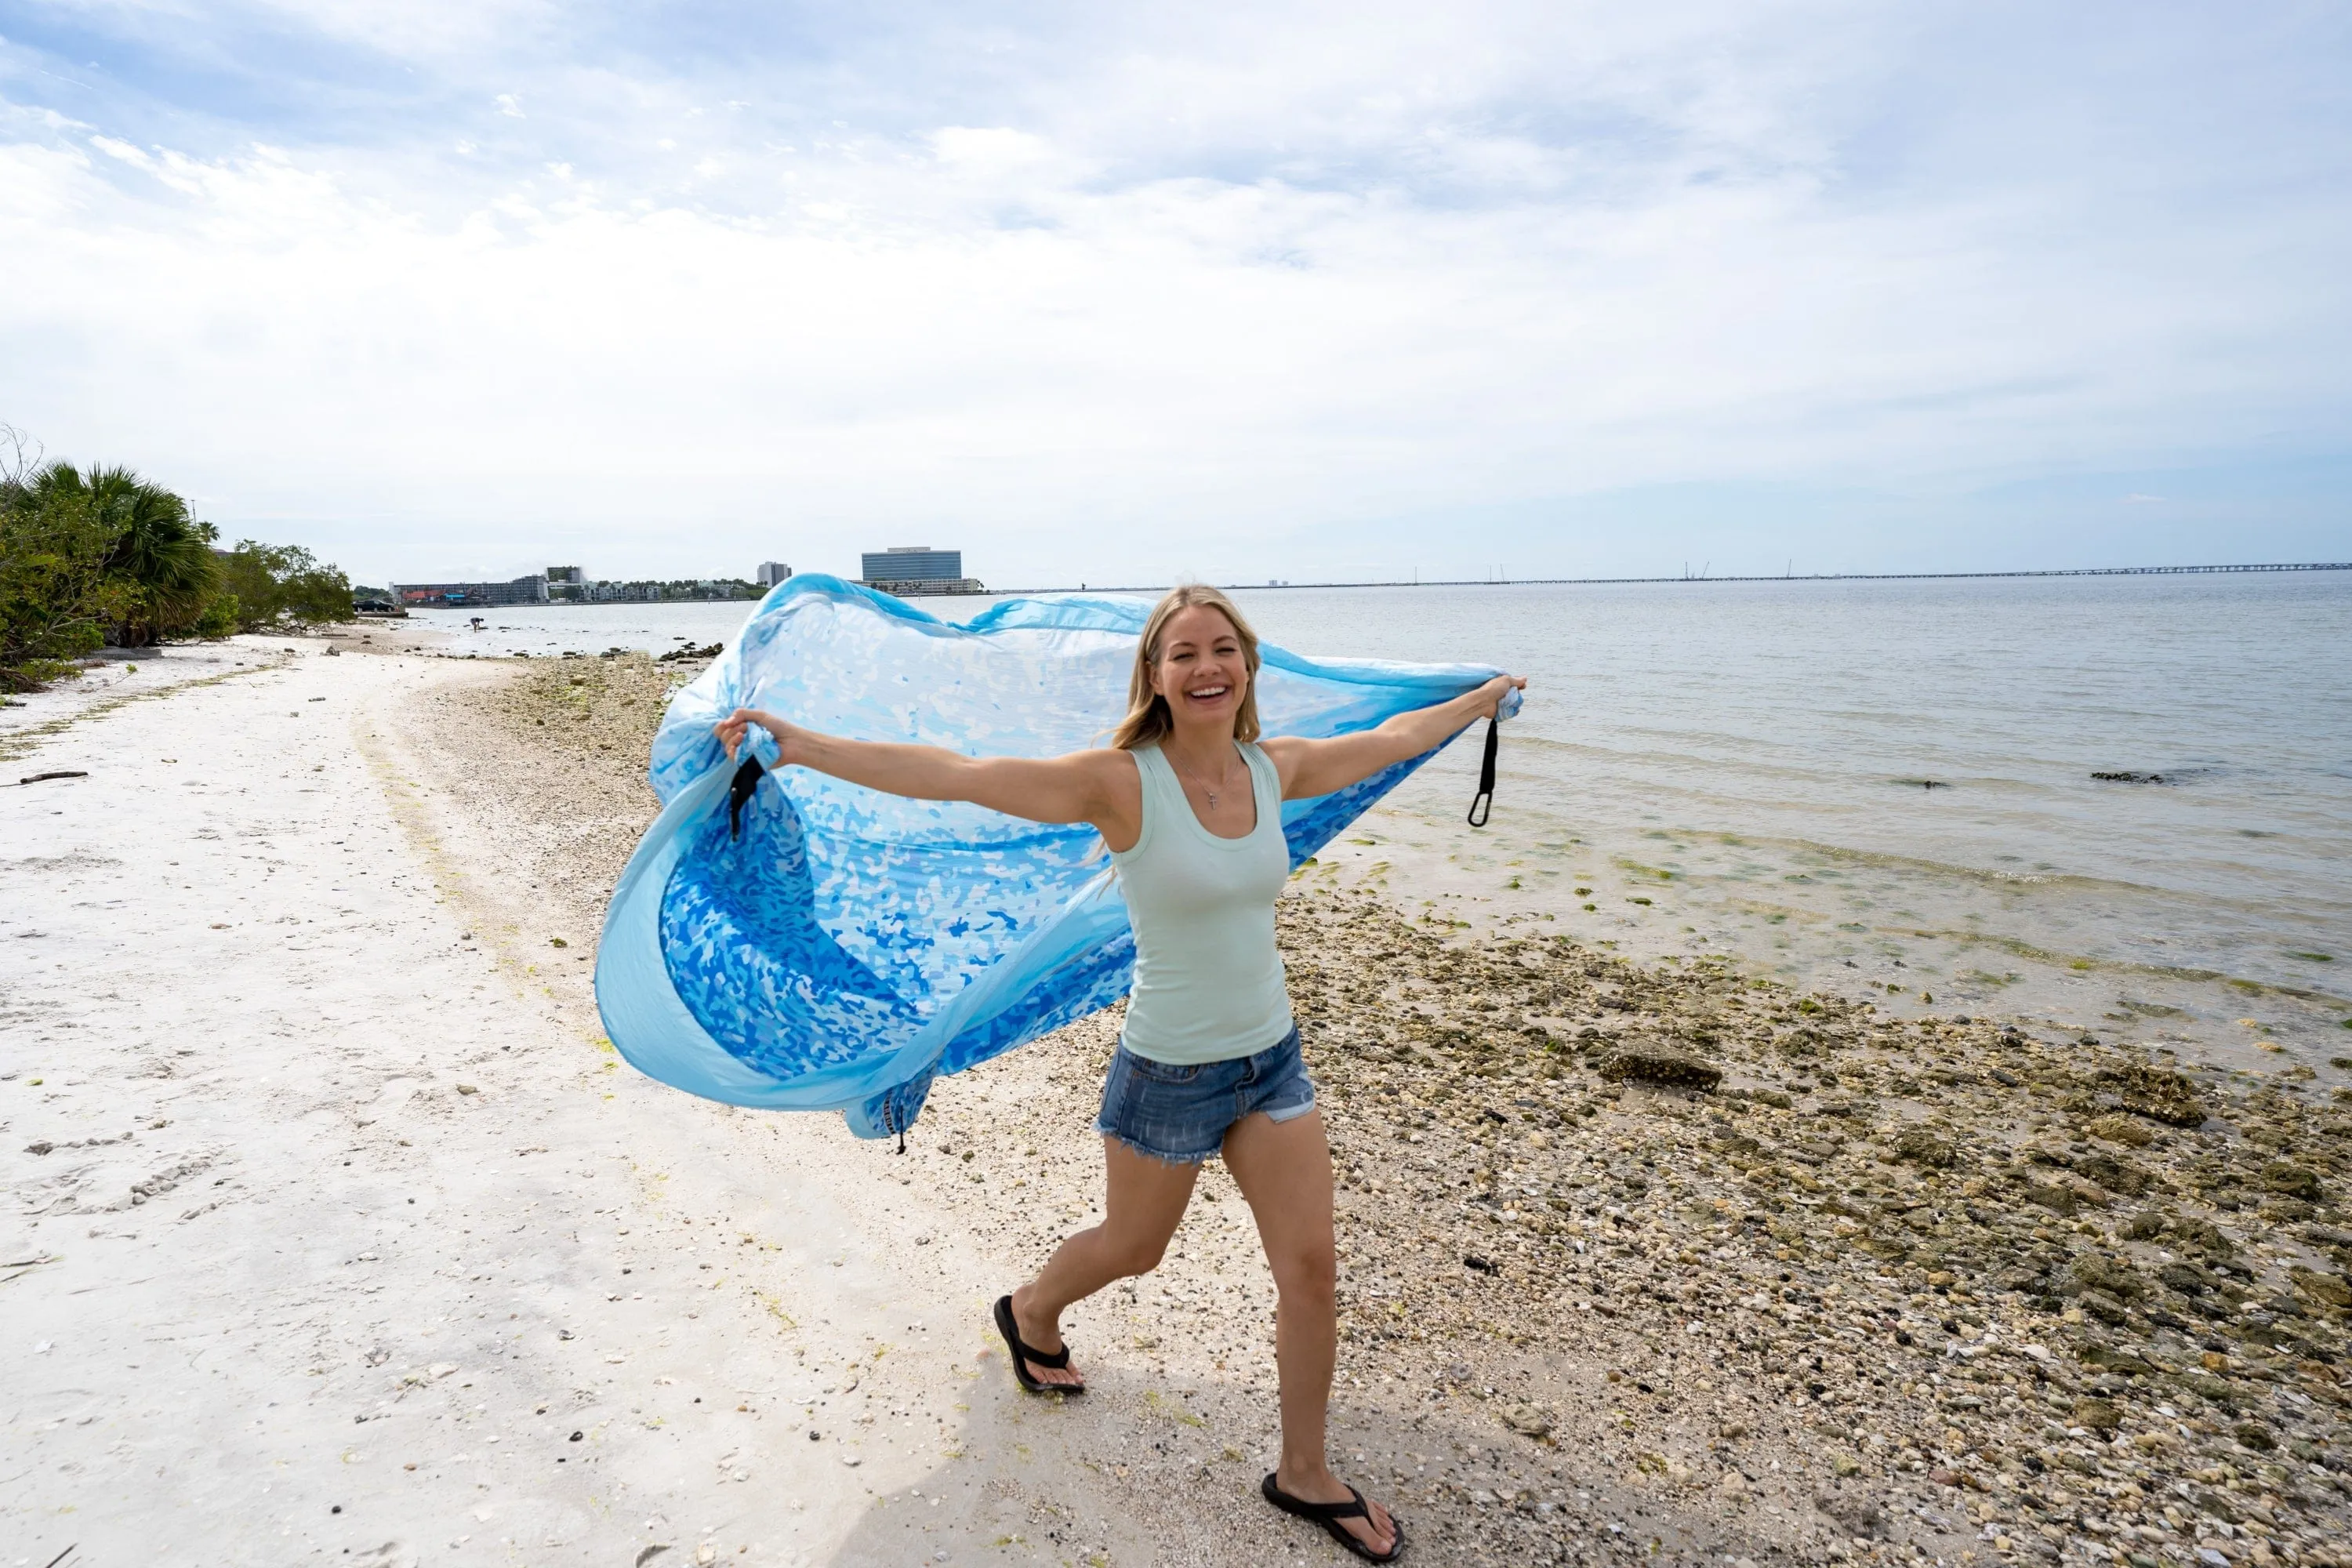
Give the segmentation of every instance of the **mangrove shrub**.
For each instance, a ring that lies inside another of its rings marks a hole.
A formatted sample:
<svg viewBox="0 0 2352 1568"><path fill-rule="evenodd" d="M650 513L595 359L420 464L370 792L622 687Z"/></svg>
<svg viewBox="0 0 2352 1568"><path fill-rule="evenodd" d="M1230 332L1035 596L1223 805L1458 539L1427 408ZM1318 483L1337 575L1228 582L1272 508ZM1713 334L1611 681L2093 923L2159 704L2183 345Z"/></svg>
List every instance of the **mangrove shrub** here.
<svg viewBox="0 0 2352 1568"><path fill-rule="evenodd" d="M221 556L221 588L232 599L236 627L246 631L264 631L295 624L350 621L355 619L352 591L344 573L318 562L309 551L298 546L271 546L247 540Z"/></svg>

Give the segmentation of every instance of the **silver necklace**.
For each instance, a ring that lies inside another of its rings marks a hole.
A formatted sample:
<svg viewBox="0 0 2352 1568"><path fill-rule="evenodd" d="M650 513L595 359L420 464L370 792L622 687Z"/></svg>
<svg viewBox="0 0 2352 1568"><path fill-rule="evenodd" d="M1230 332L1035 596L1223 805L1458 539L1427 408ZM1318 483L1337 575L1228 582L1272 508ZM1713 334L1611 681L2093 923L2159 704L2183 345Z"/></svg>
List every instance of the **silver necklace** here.
<svg viewBox="0 0 2352 1568"><path fill-rule="evenodd" d="M1211 811L1217 809L1219 801L1219 791L1230 776L1232 754L1228 752L1226 764L1221 773L1218 785L1213 787L1172 757L1169 759L1182 773L1204 791Z"/></svg>

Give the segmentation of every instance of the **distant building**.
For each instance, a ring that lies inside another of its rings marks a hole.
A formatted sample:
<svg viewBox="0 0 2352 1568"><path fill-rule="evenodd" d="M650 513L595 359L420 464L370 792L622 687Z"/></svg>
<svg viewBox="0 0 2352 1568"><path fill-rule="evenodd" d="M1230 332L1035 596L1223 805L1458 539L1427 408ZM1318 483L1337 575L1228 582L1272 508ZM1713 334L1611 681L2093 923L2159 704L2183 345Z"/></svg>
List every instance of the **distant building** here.
<svg viewBox="0 0 2352 1568"><path fill-rule="evenodd" d="M486 607L531 604L756 600L762 591L750 583L736 579L702 579L608 581L591 578L579 567L557 566L539 574L502 583L462 582L394 584L392 594L399 605L409 607ZM772 563L787 577L790 567Z"/></svg>
<svg viewBox="0 0 2352 1568"><path fill-rule="evenodd" d="M400 604L407 608L439 605L491 606L546 603L550 598L548 575L533 574L501 583L483 582L465 583L395 584L393 590Z"/></svg>
<svg viewBox="0 0 2352 1568"><path fill-rule="evenodd" d="M793 571L789 564L776 562L767 562L760 564L756 575L756 581L761 587L770 587L792 578Z"/></svg>
<svg viewBox="0 0 2352 1568"><path fill-rule="evenodd" d="M961 555L959 550L940 550L926 546L891 547L881 552L867 552L862 554L862 577L866 583L959 581L963 576Z"/></svg>
<svg viewBox="0 0 2352 1568"><path fill-rule="evenodd" d="M902 596L912 595L973 594L985 591L980 583L964 575L961 550L938 550L928 546L891 547L883 552L861 553L863 584Z"/></svg>
<svg viewBox="0 0 2352 1568"><path fill-rule="evenodd" d="M588 585L585 595L593 602L604 603L623 602L657 602L664 598L662 584L648 580L626 583L600 581Z"/></svg>

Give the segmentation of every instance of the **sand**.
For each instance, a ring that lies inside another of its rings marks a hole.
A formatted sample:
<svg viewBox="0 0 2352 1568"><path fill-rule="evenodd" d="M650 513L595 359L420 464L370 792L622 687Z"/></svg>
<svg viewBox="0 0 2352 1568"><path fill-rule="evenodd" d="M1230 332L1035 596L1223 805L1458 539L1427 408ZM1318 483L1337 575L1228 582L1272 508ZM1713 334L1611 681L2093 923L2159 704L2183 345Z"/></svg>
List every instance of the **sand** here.
<svg viewBox="0 0 2352 1568"><path fill-rule="evenodd" d="M13 1560L180 1562L624 1562L657 1544L680 1562L914 1561L1014 1535L1050 1545L1058 1506L1128 1561L1133 1531L1087 1491L1091 1476L983 1371L977 1273L950 1232L916 1249L889 1215L915 1195L887 1180L884 1155L816 1120L745 1119L638 1079L601 1046L573 947L468 895L491 869L440 832L447 795L404 743L403 700L419 688L481 675L449 662L324 657L239 640L263 672L89 716L42 737L21 767L89 772L0 795L6 1047L0 1070L8 1416L0 1444L0 1515Z"/></svg>
<svg viewBox="0 0 2352 1568"><path fill-rule="evenodd" d="M1160 1270L1081 1305L1066 1324L1094 1391L1066 1404L1019 1395L987 1329L986 1306L1099 1201L1093 1104L1117 1020L1100 1016L940 1086L903 1156L824 1117L735 1113L638 1079L601 1038L587 980L604 893L648 816L643 749L675 665L326 656L350 637L172 651L121 680L185 681L168 700L110 704L115 687L0 715L12 773L85 769L90 776L0 790L0 1290L9 1322L0 1489L9 1561L251 1562L1326 1563L1347 1558L1254 1496L1273 1455L1271 1291L1238 1195L1215 1166ZM2182 1130L2101 1103L2097 1073L2129 1053L1759 988L1712 962L1644 967L1540 936L1406 921L1387 898L1309 874L1284 904L1285 941L1341 1166L1344 1324L1334 1458L1404 1516L1420 1562L1888 1560L2334 1562L2345 1516L2333 1232L2347 1140L2321 1084L2221 1074L2205 1130ZM1654 1047L1727 1074L1713 1095L1612 1080L1615 1057ZM2126 1166L2165 1183L2172 1234L2111 1190ZM2164 1248L2210 1261L2212 1285L2157 1283ZM2320 1184L2302 1198L2263 1185L2284 1154Z"/></svg>

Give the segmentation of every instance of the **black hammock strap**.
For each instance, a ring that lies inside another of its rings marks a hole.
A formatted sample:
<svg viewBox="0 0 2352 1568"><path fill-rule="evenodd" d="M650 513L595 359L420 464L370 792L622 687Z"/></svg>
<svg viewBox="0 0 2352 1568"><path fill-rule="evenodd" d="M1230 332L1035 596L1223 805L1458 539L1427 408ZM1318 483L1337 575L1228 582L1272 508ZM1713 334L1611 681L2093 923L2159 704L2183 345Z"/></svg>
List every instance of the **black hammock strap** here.
<svg viewBox="0 0 2352 1568"><path fill-rule="evenodd" d="M747 753L732 778L729 792L729 812L730 842L740 838L741 816L744 806L754 797L761 777L766 770L763 763L755 756Z"/></svg>
<svg viewBox="0 0 2352 1568"><path fill-rule="evenodd" d="M1465 819L1474 827L1485 827L1490 816L1492 797L1496 784L1499 740L1498 717L1491 717L1485 740L1478 790Z"/></svg>

